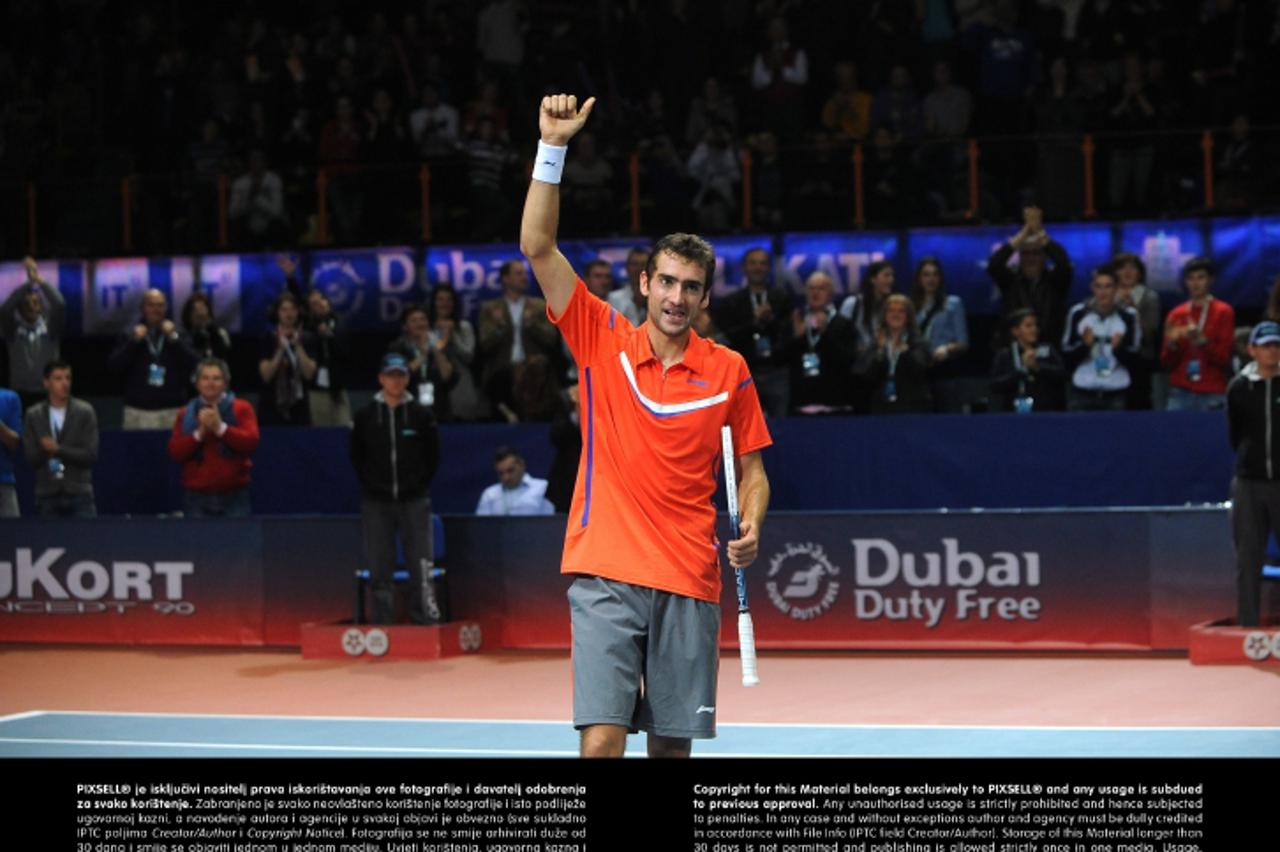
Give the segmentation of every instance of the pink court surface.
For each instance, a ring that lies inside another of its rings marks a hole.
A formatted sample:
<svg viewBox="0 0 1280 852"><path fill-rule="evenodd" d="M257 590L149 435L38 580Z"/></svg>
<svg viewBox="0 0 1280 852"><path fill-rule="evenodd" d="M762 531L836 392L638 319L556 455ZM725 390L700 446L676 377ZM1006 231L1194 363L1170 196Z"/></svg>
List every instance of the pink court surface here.
<svg viewBox="0 0 1280 852"><path fill-rule="evenodd" d="M736 655L722 658L718 718L721 723L811 725L870 725L1268 728L1280 717L1280 666L1193 666L1183 656L818 653L767 653L760 660L762 683L753 689L742 688ZM303 660L296 651L0 645L0 716L39 711L91 711L108 713L225 714L325 717L489 719L566 722L571 718L571 675L568 654L512 651L420 662L385 660Z"/></svg>

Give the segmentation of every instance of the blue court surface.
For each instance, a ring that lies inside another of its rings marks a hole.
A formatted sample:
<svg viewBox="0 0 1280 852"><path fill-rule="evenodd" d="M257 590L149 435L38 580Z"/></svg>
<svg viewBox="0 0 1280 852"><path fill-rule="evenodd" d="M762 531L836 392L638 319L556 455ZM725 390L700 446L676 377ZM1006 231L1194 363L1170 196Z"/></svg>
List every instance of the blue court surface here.
<svg viewBox="0 0 1280 852"><path fill-rule="evenodd" d="M577 754L577 736L568 722L550 721L301 717L33 711L0 718L0 757L497 757L569 757ZM1280 757L1280 728L892 726L756 724L720 724L716 740L695 742L695 755L713 757ZM631 737L628 754L643 755L644 737Z"/></svg>

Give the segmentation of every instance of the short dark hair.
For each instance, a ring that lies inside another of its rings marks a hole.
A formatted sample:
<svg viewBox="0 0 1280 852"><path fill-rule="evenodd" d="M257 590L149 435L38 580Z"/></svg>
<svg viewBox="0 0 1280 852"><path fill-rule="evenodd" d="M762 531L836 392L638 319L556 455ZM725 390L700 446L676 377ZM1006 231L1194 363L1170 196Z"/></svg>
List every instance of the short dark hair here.
<svg viewBox="0 0 1280 852"><path fill-rule="evenodd" d="M771 254L767 249L761 246L755 246L743 253L742 262L745 263L746 259L752 255L757 253L761 253L765 255L766 259L771 259Z"/></svg>
<svg viewBox="0 0 1280 852"><path fill-rule="evenodd" d="M1182 274L1183 281L1191 272L1201 271L1205 272L1211 278L1215 277L1215 267L1213 262L1209 257L1201 255L1195 257L1191 260L1183 267Z"/></svg>
<svg viewBox="0 0 1280 852"><path fill-rule="evenodd" d="M495 465L507 458L513 457L522 462L524 461L522 455L514 448L508 445L501 445L495 451L493 460Z"/></svg>
<svg viewBox="0 0 1280 852"><path fill-rule="evenodd" d="M407 321L411 314L416 313L422 313L430 323L432 311L427 305L419 302L408 304L403 310L401 316L401 321L402 325Z"/></svg>
<svg viewBox="0 0 1280 852"><path fill-rule="evenodd" d="M71 364L66 360L61 358L57 358L47 362L43 368L42 374L44 378L48 378L54 370L61 369L71 370Z"/></svg>
<svg viewBox="0 0 1280 852"><path fill-rule="evenodd" d="M612 278L612 266L608 261L598 258L587 263L583 271L588 275L590 274L592 269L602 266L605 267Z"/></svg>
<svg viewBox="0 0 1280 852"><path fill-rule="evenodd" d="M1006 319L1006 326L1011 331L1019 325L1028 317L1035 317L1037 316L1033 310L1029 308L1020 308L1011 312Z"/></svg>
<svg viewBox="0 0 1280 852"><path fill-rule="evenodd" d="M219 369L223 376L225 382L229 385L231 381L231 372L228 364L225 360L215 357L207 357L202 359L197 363L195 373L197 379L201 371L208 367L213 367Z"/></svg>
<svg viewBox="0 0 1280 852"><path fill-rule="evenodd" d="M503 262L499 269L500 278L505 278L515 266L522 266L523 262L517 259L514 259Z"/></svg>
<svg viewBox="0 0 1280 852"><path fill-rule="evenodd" d="M657 258L664 252L686 261L701 265L705 273L705 284L708 294L713 284L716 265L715 251L710 243L697 235L685 233L672 233L661 238L654 245L646 265L646 274L650 279L655 274Z"/></svg>
<svg viewBox="0 0 1280 852"><path fill-rule="evenodd" d="M287 290L279 293L270 306L267 313L267 319L274 325L278 324L279 320L279 310L282 304L286 302L292 302L299 313L299 322L301 323L303 311L303 307L301 302L293 292Z"/></svg>
<svg viewBox="0 0 1280 852"><path fill-rule="evenodd" d="M1125 265L1132 264L1139 270L1141 280L1145 282L1147 274L1146 264L1140 256L1131 252L1121 252L1116 255L1111 262L1117 272Z"/></svg>

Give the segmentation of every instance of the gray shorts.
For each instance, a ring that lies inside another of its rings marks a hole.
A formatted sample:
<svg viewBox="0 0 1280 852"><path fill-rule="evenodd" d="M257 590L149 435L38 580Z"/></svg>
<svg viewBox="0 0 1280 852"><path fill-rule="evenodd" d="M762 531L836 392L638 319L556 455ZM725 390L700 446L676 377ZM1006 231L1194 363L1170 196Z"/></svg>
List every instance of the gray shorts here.
<svg viewBox="0 0 1280 852"><path fill-rule="evenodd" d="M720 616L720 605L676 594L593 576L578 576L568 591L573 632L574 722L576 729L598 724L616 725L673 738L714 738Z"/></svg>

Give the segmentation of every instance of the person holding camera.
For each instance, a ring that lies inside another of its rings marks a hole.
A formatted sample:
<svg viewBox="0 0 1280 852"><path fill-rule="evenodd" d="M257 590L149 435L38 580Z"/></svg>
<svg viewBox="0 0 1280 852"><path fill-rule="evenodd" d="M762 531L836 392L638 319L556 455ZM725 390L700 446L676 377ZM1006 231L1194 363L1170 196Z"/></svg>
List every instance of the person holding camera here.
<svg viewBox="0 0 1280 852"><path fill-rule="evenodd" d="M262 425L310 425L310 413L306 384L314 378L317 372L317 364L308 352L308 333L303 331L301 304L292 292L279 293L267 316L276 328L263 340L259 370L263 385L259 403L259 418Z"/></svg>
<svg viewBox="0 0 1280 852"><path fill-rule="evenodd" d="M183 510L186 517L245 517L251 513L249 489L252 454L258 446L259 436L257 417L251 405L228 391L230 372L226 362L217 358L205 358L197 365L196 378L197 396L176 417L168 445L169 456L182 466Z"/></svg>

